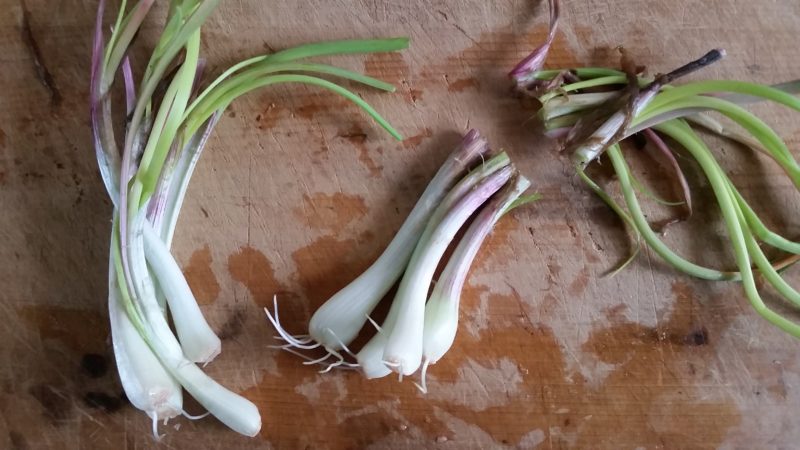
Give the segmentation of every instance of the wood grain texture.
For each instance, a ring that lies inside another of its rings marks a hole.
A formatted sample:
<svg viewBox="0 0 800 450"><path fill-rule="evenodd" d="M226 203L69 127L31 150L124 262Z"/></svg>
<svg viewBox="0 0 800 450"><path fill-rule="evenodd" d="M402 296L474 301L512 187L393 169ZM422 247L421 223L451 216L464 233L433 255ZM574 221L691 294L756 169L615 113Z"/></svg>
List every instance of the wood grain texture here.
<svg viewBox="0 0 800 450"><path fill-rule="evenodd" d="M203 52L215 74L239 58L319 39L410 35L412 48L400 54L337 58L339 63L398 84L396 95L358 90L409 139L396 143L352 106L327 93L297 86L263 90L234 103L218 126L191 185L174 248L211 323L224 339L222 355L207 368L210 374L259 404L265 422L261 435L252 440L237 436L213 420L171 422L162 445L168 448L542 448L728 448L793 448L800 439L800 363L797 342L764 323L751 309L737 285L686 279L646 252L616 278L602 277L630 251L620 223L571 173L553 147L524 122L531 112L510 94L505 72L544 36L546 11L534 1L229 1L223 2L204 30ZM87 111L89 52L95 1L5 0L0 11L0 303L5 319L0 329L0 448L154 448L147 418L123 402L107 338L105 267L111 207L95 167ZM428 396L394 379L367 381L348 371L322 376L293 357L268 348L272 334L260 309L278 294L286 327L300 332L314 308L370 264L394 234L432 174L467 126L480 128L495 147L508 149L544 199L505 218L481 252L465 291L461 329L453 350L430 371ZM777 83L800 75L800 2L711 1L565 0L563 21L549 65L616 64L613 48L621 44L653 71L667 70L718 45L727 48L729 57L700 75ZM797 194L775 166L729 146L712 146L725 155L730 176L765 214L769 223L792 237L800 234ZM691 223L673 226L666 238L688 256L714 265L731 265L719 235L724 228L696 174L698 213ZM755 108L795 148L800 142L797 118L778 107ZM162 23L165 7L160 4L140 34L133 60L140 69ZM716 232L691 234L692 223L709 223ZM669 212L648 205L653 220ZM112 367L98 370L97 355L102 355Z"/></svg>

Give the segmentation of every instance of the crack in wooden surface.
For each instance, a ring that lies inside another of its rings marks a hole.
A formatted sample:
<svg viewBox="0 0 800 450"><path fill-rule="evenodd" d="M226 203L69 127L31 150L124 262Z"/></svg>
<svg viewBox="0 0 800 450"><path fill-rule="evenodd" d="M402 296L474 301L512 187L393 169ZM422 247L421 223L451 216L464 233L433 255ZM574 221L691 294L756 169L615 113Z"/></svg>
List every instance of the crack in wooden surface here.
<svg viewBox="0 0 800 450"><path fill-rule="evenodd" d="M20 4L22 12L21 37L28 51L34 66L36 77L40 83L49 92L51 105L57 107L61 104L62 100L61 94L53 76L46 63L32 29L31 22L31 15L26 5L24 0L20 0Z"/></svg>

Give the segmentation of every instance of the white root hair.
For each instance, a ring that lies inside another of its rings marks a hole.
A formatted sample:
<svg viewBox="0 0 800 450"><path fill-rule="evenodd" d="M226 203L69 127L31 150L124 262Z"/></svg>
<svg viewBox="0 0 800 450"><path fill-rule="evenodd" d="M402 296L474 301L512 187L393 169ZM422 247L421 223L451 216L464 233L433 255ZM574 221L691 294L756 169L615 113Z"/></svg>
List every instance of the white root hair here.
<svg viewBox="0 0 800 450"><path fill-rule="evenodd" d="M268 319L272 324L283 340L297 348L304 349L313 349L317 348L321 345L315 342L311 344L313 341L306 335L295 336L289 333L280 323L277 301L277 295L273 296L274 312L274 317L265 306L264 310Z"/></svg>
<svg viewBox="0 0 800 450"><path fill-rule="evenodd" d="M181 413L184 417L185 417L190 420L199 420L204 418L210 415L210 412L206 412L202 414L196 415L192 415L188 413L184 410L182 408Z"/></svg>
<svg viewBox="0 0 800 450"><path fill-rule="evenodd" d="M428 367L430 365L430 361L427 357L423 359L423 363L420 374L421 378L421 384L414 382L413 383L423 394L427 394L426 376Z"/></svg>
<svg viewBox="0 0 800 450"><path fill-rule="evenodd" d="M377 331L378 333L382 333L382 329L367 313L366 317L367 319L370 323Z"/></svg>
<svg viewBox="0 0 800 450"><path fill-rule="evenodd" d="M275 339L286 343L279 345L270 345L267 347L280 349L288 352L303 359L303 365L323 365L326 367L319 371L321 373L326 373L335 368L344 369L354 369L360 367L359 364L346 361L344 357L337 351L328 347L324 347L327 352L324 356L315 359L301 352L300 350L313 350L323 346L320 343L315 341L309 334L300 334L294 335L288 332L282 325L280 321L277 300L277 295L273 295L273 302L274 314L270 312L268 308L264 308L265 313L269 321L279 334L272 337ZM324 330L330 334L347 354L355 358L355 355L331 329ZM324 362L332 356L336 358L335 361L328 363Z"/></svg>
<svg viewBox="0 0 800 450"><path fill-rule="evenodd" d="M155 411L154 410L151 414L152 422L152 432L153 436L157 443L161 441L161 439L166 435L162 435L158 434L158 417ZM165 421L167 420L166 418Z"/></svg>

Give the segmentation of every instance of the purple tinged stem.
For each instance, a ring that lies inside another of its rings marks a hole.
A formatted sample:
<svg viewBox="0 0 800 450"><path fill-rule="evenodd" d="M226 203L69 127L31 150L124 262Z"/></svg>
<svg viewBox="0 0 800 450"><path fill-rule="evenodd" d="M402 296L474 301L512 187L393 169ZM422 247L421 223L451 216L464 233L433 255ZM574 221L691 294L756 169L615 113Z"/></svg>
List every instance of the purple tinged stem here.
<svg viewBox="0 0 800 450"><path fill-rule="evenodd" d="M154 227L168 246L170 245L175 221L171 214L176 214L180 211L183 199L192 173L199 159L216 124L222 113L218 111L211 116L202 130L202 134L197 133L188 139L184 148L179 152L180 156L175 152L170 151L170 158L162 171L155 190L154 199L155 207L151 207L148 215ZM165 217L166 205L170 205L169 216ZM169 221L167 225L169 229L163 229L165 219ZM184 168L182 158L187 158Z"/></svg>
<svg viewBox="0 0 800 450"><path fill-rule="evenodd" d="M683 194L685 205L687 212L686 219L692 215L692 203L690 187L682 170L671 150L661 137L654 131L650 129L646 129L642 132L646 138L658 152L653 155L654 159L660 163L661 165L670 169L674 172Z"/></svg>
<svg viewBox="0 0 800 450"><path fill-rule="evenodd" d="M367 321L368 316L383 297L401 276L408 265L417 244L425 233L434 215L438 216L442 203L447 202L453 189L460 184L459 180L467 170L481 159L489 152L488 142L474 129L467 132L456 149L452 151L428 185L392 240L374 263L358 277L327 300L314 314L309 323L309 333L313 339L329 350L337 350L342 348L340 343L349 344L356 338L360 329ZM336 334L337 340L330 339L332 334ZM363 348L359 355L364 356Z"/></svg>
<svg viewBox="0 0 800 450"><path fill-rule="evenodd" d="M105 4L105 0L100 0L98 6L97 15L96 15L91 64L90 85L90 101L93 109L99 101L99 85L101 65L104 52L104 46L102 28L102 22L104 14Z"/></svg>
<svg viewBox="0 0 800 450"><path fill-rule="evenodd" d="M518 181L519 174L514 174L503 189L498 192L484 205L462 238L453 254L451 261L455 268L451 271L446 269L451 265L450 260L444 270L449 276L439 280L438 284L443 283L444 292L456 294L453 299L458 305L458 298L465 282L473 261L484 241L500 218L504 215L505 209L517 199L529 184L526 180Z"/></svg>
<svg viewBox="0 0 800 450"><path fill-rule="evenodd" d="M136 104L135 85L133 78L132 70L129 56L126 55L122 63L122 70L125 88L126 100L126 114L128 115L132 114Z"/></svg>
<svg viewBox="0 0 800 450"><path fill-rule="evenodd" d="M152 6L155 0L142 0L137 4L137 8L130 13L130 18L125 27L120 30L114 30L119 33L118 38L110 50L111 54L106 69L108 71L101 74L100 85L101 95L105 95L113 82L113 78L119 65L122 61L132 40Z"/></svg>
<svg viewBox="0 0 800 450"><path fill-rule="evenodd" d="M104 52L104 47L102 27L105 5L105 0L99 0L93 40L90 80L90 117L92 129L92 134L96 157L103 181L107 191L112 200L116 205L119 174L119 156L114 138L109 99L101 93L102 65Z"/></svg>
<svg viewBox="0 0 800 450"><path fill-rule="evenodd" d="M564 127L560 128L552 129L544 131L545 136L551 139L562 139L567 137L572 127Z"/></svg>
<svg viewBox="0 0 800 450"><path fill-rule="evenodd" d="M505 185L511 177L515 169L509 164L480 180L477 185L464 195L449 209L430 235L424 235L417 244L401 281L384 325L390 324L383 355L384 361L398 365L392 369L405 375L409 375L416 371L422 362L424 318L424 313L428 289L434 275L435 270L449 244L464 224L488 199Z"/></svg>
<svg viewBox="0 0 800 450"><path fill-rule="evenodd" d="M207 62L205 58L198 58L196 67L195 72L195 76L193 82L192 92L192 96L196 95L199 89L202 79L205 70L207 66Z"/></svg>
<svg viewBox="0 0 800 450"><path fill-rule="evenodd" d="M684 117L688 118L692 116L706 111L706 109L700 108L683 108L681 109L673 109L659 115L657 115L634 126L627 130L624 137L627 137L670 120Z"/></svg>
<svg viewBox="0 0 800 450"><path fill-rule="evenodd" d="M654 81L638 91L629 100L626 107L611 114L588 138L579 142L572 156L574 162L579 168L584 168L603 153L608 146L622 139L627 132L630 121L640 113L653 99L664 85L705 67L719 60L725 56L725 51L721 49L715 49L708 52L700 58L690 62L666 74L657 76ZM580 123L570 131L567 139L568 143L581 133Z"/></svg>
<svg viewBox="0 0 800 450"><path fill-rule="evenodd" d="M534 73L541 69L545 61L557 31L559 16L559 4L558 0L549 0L550 18L549 30L547 38L543 44L538 47L517 65L508 75L516 82L518 87L525 88L532 83Z"/></svg>

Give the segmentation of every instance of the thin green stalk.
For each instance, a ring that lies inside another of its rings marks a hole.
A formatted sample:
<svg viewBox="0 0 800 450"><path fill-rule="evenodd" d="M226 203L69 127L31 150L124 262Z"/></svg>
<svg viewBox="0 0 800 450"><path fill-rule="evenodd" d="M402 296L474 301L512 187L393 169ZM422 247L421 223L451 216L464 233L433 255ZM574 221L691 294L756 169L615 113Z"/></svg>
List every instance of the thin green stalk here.
<svg viewBox="0 0 800 450"><path fill-rule="evenodd" d="M631 182L630 171L618 145L614 143L607 151L620 183L622 192L626 202L631 218L635 225L635 229L639 232L647 244L660 256L671 265L677 269L698 278L716 281L729 280L739 280L739 275L735 272L725 272L701 266L691 262L673 252L658 236L656 232L651 228L641 209Z"/></svg>
<svg viewBox="0 0 800 450"><path fill-rule="evenodd" d="M174 143L177 132L182 122L181 117L190 96L199 58L200 30L192 34L187 42L184 62L173 79L165 95L165 100L158 112L156 122L163 121L158 130L154 127L144 151L136 177L136 182L141 183L143 187L141 197L138 201L140 205L152 193L169 151ZM178 148L182 147L181 143L177 142Z"/></svg>
<svg viewBox="0 0 800 450"><path fill-rule="evenodd" d="M367 103L357 95L346 89L329 81L311 76L294 74L284 74L263 77L230 91L218 101L218 106L211 110L203 111L195 110L192 115L187 118L184 133L185 137L195 133L199 127L203 123L216 111L225 109L236 98L252 90L274 84L285 83L297 83L313 85L327 89L351 101L361 108L369 115L383 128L398 140L402 140L402 136L378 113Z"/></svg>
<svg viewBox="0 0 800 450"><path fill-rule="evenodd" d="M146 333L144 323L142 319L143 315L131 298L129 293L122 263L121 248L121 244L119 232L119 215L115 212L112 224L112 240L111 255L113 262L117 279L117 283L120 289L121 297L126 312L132 323L139 333L144 337Z"/></svg>
<svg viewBox="0 0 800 450"><path fill-rule="evenodd" d="M691 153L706 174L718 201L731 241L745 292L752 305L757 312L774 325L795 337L800 338L800 326L783 317L765 305L756 287L744 234L736 213L735 202L728 190L727 184L718 165L708 149L684 121L671 121L655 126L658 130L667 134L678 142Z"/></svg>
<svg viewBox="0 0 800 450"><path fill-rule="evenodd" d="M106 68L112 51L119 37L121 30L121 26L123 19L127 19L125 12L127 5L127 0L122 0L112 29L111 35L107 44L104 54L102 67Z"/></svg>
<svg viewBox="0 0 800 450"><path fill-rule="evenodd" d="M758 140L782 168L789 174L796 186L800 187L800 168L783 141L769 126L753 114L733 103L710 97L692 96L676 100L664 106L651 110L649 108L635 119L633 126L655 115L663 113L665 109L700 108L716 111L728 117L744 128Z"/></svg>
<svg viewBox="0 0 800 450"><path fill-rule="evenodd" d="M742 212L744 219L751 230L758 238L767 244L784 251L795 254L800 254L800 243L789 240L767 228L743 197L738 191L727 176L726 177L732 193L737 202L738 207Z"/></svg>
<svg viewBox="0 0 800 450"><path fill-rule="evenodd" d="M104 56L103 72L100 91L103 96L107 94L116 72L129 48L128 48L153 4L154 0L143 0L138 2L130 12L122 18L123 9L120 10L111 39Z"/></svg>
<svg viewBox="0 0 800 450"><path fill-rule="evenodd" d="M187 110L187 114L219 85L241 69L265 62L272 64L289 62L298 59L319 56L329 56L341 54L387 52L402 50L408 48L409 38L391 38L387 39L357 40L347 40L308 44L278 52L274 54L262 55L245 60L229 68L218 77L201 93Z"/></svg>
<svg viewBox="0 0 800 450"><path fill-rule="evenodd" d="M544 124L546 130L556 129L570 127L574 125L579 121L583 114L579 112L576 113L568 114L556 117L552 119L547 120Z"/></svg>
<svg viewBox="0 0 800 450"><path fill-rule="evenodd" d="M555 89L539 97L539 101L544 103L553 98L566 93L589 88L619 84L628 84L628 77L623 74L621 75L607 75L602 77L592 78L562 85ZM642 87L653 81L645 78L638 78L639 86Z"/></svg>
<svg viewBox="0 0 800 450"><path fill-rule="evenodd" d="M627 84L628 81L626 76L622 75L613 75L609 76L594 78L586 80L582 80L574 83L564 84L557 89L549 92L538 98L543 103L554 97L561 95L566 92L572 92L577 90L609 85L620 84Z"/></svg>
<svg viewBox="0 0 800 450"><path fill-rule="evenodd" d="M640 252L641 246L641 235L635 223L629 214L607 193L592 179L590 178L580 166L576 166L576 171L580 177L598 197L605 202L630 229L635 234L635 245L630 255L617 267L610 272L608 276L614 276L630 264Z"/></svg>
<svg viewBox="0 0 800 450"><path fill-rule="evenodd" d="M379 53L396 51L408 48L409 40L407 37L396 37L398 38L355 40L346 40L315 43L303 45L280 51L268 56L272 63L287 62L302 59L320 56L342 55L345 54Z"/></svg>
<svg viewBox="0 0 800 450"><path fill-rule="evenodd" d="M619 93L612 91L607 92L587 93L573 94L566 96L559 96L550 98L547 100L540 99L542 106L538 114L542 121L546 122L562 116L572 114L576 112L598 107L613 98L618 97Z"/></svg>
<svg viewBox="0 0 800 450"><path fill-rule="evenodd" d="M638 235L636 224L628 213L607 193L592 179L590 178L582 168L576 168L576 171L579 177L588 185L590 189L608 205L620 218L627 225Z"/></svg>
<svg viewBox="0 0 800 450"><path fill-rule="evenodd" d="M326 74L357 82L371 87L389 92L395 92L395 86L374 78L344 69L324 64L306 63L276 63L256 66L233 76L214 87L213 91L204 91L202 98L198 98L184 113L184 120L196 109L200 111L216 110L215 106L220 105L220 99L233 90L240 86L244 86L265 75L280 72L306 72Z"/></svg>
<svg viewBox="0 0 800 450"><path fill-rule="evenodd" d="M138 130L142 118L154 92L169 64L181 48L183 48L193 33L197 31L217 5L220 0L205 0L190 15L183 26L178 30L173 38L165 46L159 57L152 59L145 74L136 107L131 117L129 126L131 130ZM137 133L131 132L126 140L125 150L129 152L133 145L133 136Z"/></svg>
<svg viewBox="0 0 800 450"><path fill-rule="evenodd" d="M593 67L594 68L585 67L584 68L568 69L582 79L586 79L610 76L625 76L625 73L621 71L612 69ZM561 69L555 69L553 70L545 70L537 71L533 76L533 78L543 80L550 80L564 71Z"/></svg>
<svg viewBox="0 0 800 450"><path fill-rule="evenodd" d="M666 206L679 206L687 204L683 201L670 201L662 198L655 194L651 189L646 186L637 178L630 171L630 177L633 187L640 192L657 203Z"/></svg>
<svg viewBox="0 0 800 450"><path fill-rule="evenodd" d="M786 282L774 268L761 249L748 226L742 210L735 201L733 205L743 232L749 254L753 256L753 261L760 272L765 278L778 292L782 296L798 307L800 307L800 294ZM737 197L732 186L728 183L728 191L732 198Z"/></svg>
<svg viewBox="0 0 800 450"><path fill-rule="evenodd" d="M773 87L748 82L728 80L709 80L693 82L662 91L649 105L647 109L657 109L676 100L691 96L727 92L732 92L765 99L784 105L800 112L800 99L789 93Z"/></svg>

